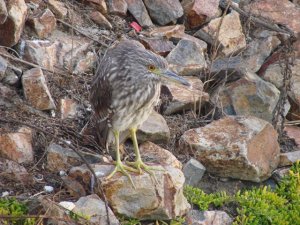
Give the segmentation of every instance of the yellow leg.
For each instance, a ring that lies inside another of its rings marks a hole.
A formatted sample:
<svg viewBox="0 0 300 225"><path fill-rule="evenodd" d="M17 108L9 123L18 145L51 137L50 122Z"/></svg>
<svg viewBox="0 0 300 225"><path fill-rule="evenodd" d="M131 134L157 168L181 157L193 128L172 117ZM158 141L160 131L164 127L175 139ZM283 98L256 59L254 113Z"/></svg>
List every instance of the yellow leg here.
<svg viewBox="0 0 300 225"><path fill-rule="evenodd" d="M133 181L130 175L127 171L134 172L139 172L133 168L130 167L123 164L120 158L119 145L119 131L113 131L114 136L115 138L116 156L116 160L115 165L116 165L114 169L105 179L109 179L113 177L113 176L116 172L120 172L124 174L124 175L128 177L134 188L135 188L135 186Z"/></svg>
<svg viewBox="0 0 300 225"><path fill-rule="evenodd" d="M136 157L135 161L133 162L127 162L127 164L128 164L136 168L137 168L141 175L142 171L143 170L150 174L151 175L153 175L155 179L154 173L150 170L161 170L161 169L156 167L148 166L143 162L141 158L139 149L137 140L136 133L137 129L136 128L132 128L130 129L129 129L131 136L132 142L133 140L133 145Z"/></svg>

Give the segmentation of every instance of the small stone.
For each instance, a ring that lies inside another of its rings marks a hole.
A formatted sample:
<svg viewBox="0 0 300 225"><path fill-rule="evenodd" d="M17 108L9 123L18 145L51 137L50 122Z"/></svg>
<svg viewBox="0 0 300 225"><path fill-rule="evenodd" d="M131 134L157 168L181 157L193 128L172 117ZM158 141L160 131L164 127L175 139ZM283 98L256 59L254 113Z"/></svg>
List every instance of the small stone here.
<svg viewBox="0 0 300 225"><path fill-rule="evenodd" d="M3 80L3 83L10 85L12 85L12 86L17 84L19 82L19 78L11 67L7 67L5 74L5 76ZM1 64L1 61L0 63ZM0 66L1 68L1 65Z"/></svg>
<svg viewBox="0 0 300 225"><path fill-rule="evenodd" d="M157 145L151 142L146 142L140 145L140 150L141 156L149 161L149 162L157 164L164 166L171 166L173 167L181 170L182 169L182 165L180 161L169 151L165 149L164 149Z"/></svg>
<svg viewBox="0 0 300 225"><path fill-rule="evenodd" d="M25 71L22 77L22 82L24 94L26 99L31 105L37 109L42 110L47 110L56 109L55 104L53 99L52 98L46 83L46 81L42 71L40 68L35 68Z"/></svg>
<svg viewBox="0 0 300 225"><path fill-rule="evenodd" d="M72 211L75 207L75 203L66 201L63 201L59 203L59 205L70 211Z"/></svg>
<svg viewBox="0 0 300 225"><path fill-rule="evenodd" d="M0 81L0 106L5 108L9 108L14 107L10 100L20 100L15 90L12 89L6 86L4 86Z"/></svg>
<svg viewBox="0 0 300 225"><path fill-rule="evenodd" d="M107 2L109 14L115 14L121 16L126 16L127 12L127 8L128 8L126 0L107 0Z"/></svg>
<svg viewBox="0 0 300 225"><path fill-rule="evenodd" d="M294 140L298 148L299 146L300 148L300 127L296 126L288 125L284 127L284 131L285 131L288 137Z"/></svg>
<svg viewBox="0 0 300 225"><path fill-rule="evenodd" d="M10 47L18 43L19 40L24 27L25 22L27 14L27 7L24 0L7 0L6 3L7 11L8 15L4 23L0 24L0 45Z"/></svg>
<svg viewBox="0 0 300 225"><path fill-rule="evenodd" d="M126 0L129 12L130 12L141 26L145 27L149 27L153 26L153 24L150 18L146 8L142 0Z"/></svg>
<svg viewBox="0 0 300 225"><path fill-rule="evenodd" d="M74 118L78 115L78 106L76 102L72 99L68 99L67 98L63 99L60 99L60 103L59 105L60 107L61 119Z"/></svg>
<svg viewBox="0 0 300 225"><path fill-rule="evenodd" d="M192 152L197 156L196 159L200 161L205 167L207 171L221 177L229 177L237 179L248 180L256 182L260 182L269 178L273 170L278 167L280 153L280 149L277 140L278 134L271 124L264 120L251 116L228 116L213 122L203 127L189 130L184 133L180 139L179 144L182 150L188 152Z"/></svg>
<svg viewBox="0 0 300 225"><path fill-rule="evenodd" d="M50 193L54 191L54 188L51 186L44 186L44 190L46 193Z"/></svg>
<svg viewBox="0 0 300 225"><path fill-rule="evenodd" d="M11 160L15 161L19 163L32 163L33 161L32 137L32 130L26 127L21 127L18 131L9 133L0 134L0 155Z"/></svg>
<svg viewBox="0 0 300 225"><path fill-rule="evenodd" d="M218 8L220 0L183 0L181 3L183 7L185 16L186 16L186 22L190 28L195 28L200 26L211 19L217 17L219 13L219 8Z"/></svg>
<svg viewBox="0 0 300 225"><path fill-rule="evenodd" d="M225 16L222 23L220 27L220 31L218 32L218 36L217 40L225 47L220 51L225 55L228 56L238 52L239 51L246 47L246 44L245 35L243 34L242 27L239 15L237 12L233 11ZM215 38L220 23L222 18L218 18L211 20L208 25L203 28L203 31L207 33L211 36Z"/></svg>
<svg viewBox="0 0 300 225"><path fill-rule="evenodd" d="M231 225L233 222L233 220L226 212L222 211L206 211L192 210L190 211L189 211L185 219L186 225L209 225L207 224L216 225Z"/></svg>
<svg viewBox="0 0 300 225"><path fill-rule="evenodd" d="M92 52L88 52L84 58L78 60L76 65L73 71L73 74L81 74L86 72L92 69L93 68L95 63L96 63L97 59L96 55Z"/></svg>
<svg viewBox="0 0 300 225"><path fill-rule="evenodd" d="M168 126L163 116L160 115L160 114L153 110L146 121L139 127L137 134L137 139L141 142L150 141L156 143L167 143L170 138L170 131Z"/></svg>
<svg viewBox="0 0 300 225"><path fill-rule="evenodd" d="M76 198L83 197L81 196L86 196L86 192L81 183L72 178L68 176L62 176L61 178L63 182L64 186L67 190L70 195Z"/></svg>
<svg viewBox="0 0 300 225"><path fill-rule="evenodd" d="M176 47L175 46L171 41L165 39L159 38L151 38L141 37L140 40L140 42L144 45L146 49L148 49L157 54L165 57L166 56L167 56L172 49Z"/></svg>
<svg viewBox="0 0 300 225"><path fill-rule="evenodd" d="M35 32L38 36L40 38L45 38L49 36L56 27L56 19L54 15L49 9L45 9L44 11L37 15L36 15L29 19L29 21L28 21L33 28Z"/></svg>
<svg viewBox="0 0 300 225"><path fill-rule="evenodd" d="M5 77L5 73L7 69L7 62L4 58L0 56L0 81Z"/></svg>
<svg viewBox="0 0 300 225"><path fill-rule="evenodd" d="M194 186L196 187L199 182L202 178L204 174L206 169L205 168L200 162L195 159L191 158L185 165L183 168L183 172L185 176L186 179L185 184L188 185Z"/></svg>
<svg viewBox="0 0 300 225"><path fill-rule="evenodd" d="M287 166L291 166L294 163L300 160L300 150L297 151L282 153L280 155L279 167Z"/></svg>
<svg viewBox="0 0 300 225"><path fill-rule="evenodd" d="M169 63L169 67L175 72L176 72L181 75L195 75L199 73L204 69L207 67L207 66L204 55L204 50L201 46L196 43L192 41L186 40L181 40L177 45L169 54L166 59Z"/></svg>
<svg viewBox="0 0 300 225"><path fill-rule="evenodd" d="M272 177L277 183L281 183L280 182L283 178L284 177L290 174L289 173L290 168L279 168L277 169L273 172Z"/></svg>
<svg viewBox="0 0 300 225"><path fill-rule="evenodd" d="M165 25L171 22L175 21L183 15L183 9L179 1L180 0L144 0L144 2L146 6L150 16L154 22L155 22L160 25Z"/></svg>
<svg viewBox="0 0 300 225"><path fill-rule="evenodd" d="M111 24L101 13L97 11L93 11L90 15L91 19L98 25L107 29L112 29L112 25Z"/></svg>
<svg viewBox="0 0 300 225"><path fill-rule="evenodd" d="M102 14L106 15L107 13L107 5L105 1L106 0L86 0L91 3L95 8L96 9Z"/></svg>
<svg viewBox="0 0 300 225"><path fill-rule="evenodd" d="M73 166L77 166L82 164L83 162L82 160L75 152L68 148L65 148L55 143L51 143L48 147L47 150L48 154L47 155L47 167L50 171L55 172L62 170L67 170L71 168ZM92 163L103 162L100 156L85 152L80 151L80 154L90 163Z"/></svg>
<svg viewBox="0 0 300 225"><path fill-rule="evenodd" d="M0 0L0 24L2 24L6 21L8 14L5 1L4 0Z"/></svg>
<svg viewBox="0 0 300 225"><path fill-rule="evenodd" d="M64 19L67 15L68 14L68 10L65 5L64 2L59 1L55 0L48 0L47 2L50 9L55 15L58 19Z"/></svg>
<svg viewBox="0 0 300 225"><path fill-rule="evenodd" d="M161 37L159 38L167 37L165 38L170 39L172 37L182 36L184 34L185 30L185 29L184 25L173 25L171 26L155 27L149 32L149 36L154 37Z"/></svg>
<svg viewBox="0 0 300 225"><path fill-rule="evenodd" d="M82 197L75 203L75 207L73 208L72 212L82 216L89 219L88 220L88 221L95 225L98 224L104 225L108 224L107 221L107 215L105 203L95 194L91 195L90 195L83 197ZM110 208L109 207L108 211L110 222L111 225L118 225L120 224L118 220L115 216Z"/></svg>
<svg viewBox="0 0 300 225"><path fill-rule="evenodd" d="M209 101L209 95L205 92L203 92L203 84L200 79L196 77L189 76L184 78L192 85L188 88L178 83L170 82L164 82L162 87L161 94L162 98L166 97L167 99L166 103L163 102L161 107L163 111L163 114L168 115L186 110L196 110L204 103Z"/></svg>

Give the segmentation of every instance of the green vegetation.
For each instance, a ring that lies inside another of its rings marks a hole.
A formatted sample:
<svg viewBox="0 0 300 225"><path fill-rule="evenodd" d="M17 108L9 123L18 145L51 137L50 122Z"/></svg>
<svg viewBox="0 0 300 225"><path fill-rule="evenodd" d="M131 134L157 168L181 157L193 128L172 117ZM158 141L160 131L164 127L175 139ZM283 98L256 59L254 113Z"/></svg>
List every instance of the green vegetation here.
<svg viewBox="0 0 300 225"><path fill-rule="evenodd" d="M298 161L290 169L289 175L285 176L275 190L271 190L270 188L266 187L255 188L250 190L240 191L233 196L230 196L223 192L219 193L207 194L200 189L189 186L185 187L185 195L190 203L192 203L198 206L200 210L205 210L212 208L225 206L230 203L234 203L238 205L237 210L238 215L235 217L234 225L268 225L272 224L281 225L289 225L300 224L300 161Z"/></svg>
<svg viewBox="0 0 300 225"><path fill-rule="evenodd" d="M27 206L23 203L20 202L15 199L11 198L2 198L4 199L0 199L0 216L1 224L7 224L20 225L31 225L35 224L35 218L26 218L27 213L28 215L28 210ZM4 218L2 217L8 216L11 218Z"/></svg>

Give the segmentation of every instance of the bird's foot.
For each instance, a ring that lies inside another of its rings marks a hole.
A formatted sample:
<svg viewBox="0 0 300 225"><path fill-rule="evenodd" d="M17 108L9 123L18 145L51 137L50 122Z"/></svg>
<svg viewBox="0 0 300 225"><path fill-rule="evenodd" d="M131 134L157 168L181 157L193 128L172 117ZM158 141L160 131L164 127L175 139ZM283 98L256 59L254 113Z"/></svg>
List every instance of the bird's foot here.
<svg viewBox="0 0 300 225"><path fill-rule="evenodd" d="M127 176L134 188L136 188L131 176L127 171L131 172L135 172L135 173L139 172L139 171L133 168L126 165L124 165L121 161L117 162L119 161L115 162L115 167L113 171L106 177L104 178L107 180L112 178L113 177L115 173L120 172L126 176Z"/></svg>

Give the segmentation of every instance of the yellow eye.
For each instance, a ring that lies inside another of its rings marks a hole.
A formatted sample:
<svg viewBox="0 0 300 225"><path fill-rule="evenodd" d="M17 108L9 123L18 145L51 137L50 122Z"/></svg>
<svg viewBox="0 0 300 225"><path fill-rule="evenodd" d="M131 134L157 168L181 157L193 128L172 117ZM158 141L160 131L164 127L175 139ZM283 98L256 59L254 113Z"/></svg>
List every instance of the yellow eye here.
<svg viewBox="0 0 300 225"><path fill-rule="evenodd" d="M148 69L149 71L153 71L157 68L153 65L148 65Z"/></svg>

